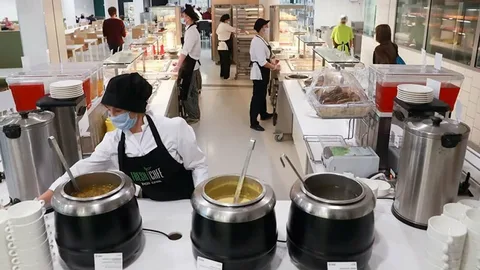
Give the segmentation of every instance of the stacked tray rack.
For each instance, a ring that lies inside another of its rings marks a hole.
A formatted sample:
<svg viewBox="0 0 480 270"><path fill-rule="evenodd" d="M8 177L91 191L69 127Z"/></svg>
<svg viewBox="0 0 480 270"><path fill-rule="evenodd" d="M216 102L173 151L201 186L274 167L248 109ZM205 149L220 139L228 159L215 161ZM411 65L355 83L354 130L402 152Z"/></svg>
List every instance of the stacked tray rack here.
<svg viewBox="0 0 480 270"><path fill-rule="evenodd" d="M234 40L234 54L233 58L236 64L236 69L235 80L240 76L250 76L250 56L249 52L250 46L251 41L254 36L253 34L249 35L239 35L238 32ZM264 9L263 5L234 5L232 9L233 9L233 26L239 29L245 30L250 32L254 32L253 28L256 20L264 16Z"/></svg>

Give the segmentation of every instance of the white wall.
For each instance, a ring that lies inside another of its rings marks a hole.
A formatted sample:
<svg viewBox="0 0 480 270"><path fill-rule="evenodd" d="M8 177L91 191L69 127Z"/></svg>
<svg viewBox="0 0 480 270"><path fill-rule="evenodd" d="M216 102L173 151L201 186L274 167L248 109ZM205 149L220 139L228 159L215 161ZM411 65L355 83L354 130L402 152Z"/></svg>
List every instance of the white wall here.
<svg viewBox="0 0 480 270"><path fill-rule="evenodd" d="M344 14L348 16L349 22L354 21L363 21L363 8L364 10L363 0L315 0L315 19L314 23L315 29L319 29L322 26L334 26L338 24L340 16Z"/></svg>
<svg viewBox="0 0 480 270"><path fill-rule="evenodd" d="M3 20L3 18L7 17L12 21L17 21L18 19L17 11L16 6L16 1L14 0L0 0L0 20Z"/></svg>
<svg viewBox="0 0 480 270"><path fill-rule="evenodd" d="M112 6L116 8L117 10L117 14L118 12L118 1L116 0L104 0L105 14L106 18L109 18L110 17L108 12L108 8L112 7Z"/></svg>
<svg viewBox="0 0 480 270"><path fill-rule="evenodd" d="M75 8L75 15L79 17L80 17L81 14L84 14L86 18L87 17L94 13L94 5L93 0L74 0Z"/></svg>
<svg viewBox="0 0 480 270"><path fill-rule="evenodd" d="M75 0L62 0L62 6L63 18L67 19L66 20L66 25L69 26L73 26L76 24L75 15L76 17L75 8Z"/></svg>

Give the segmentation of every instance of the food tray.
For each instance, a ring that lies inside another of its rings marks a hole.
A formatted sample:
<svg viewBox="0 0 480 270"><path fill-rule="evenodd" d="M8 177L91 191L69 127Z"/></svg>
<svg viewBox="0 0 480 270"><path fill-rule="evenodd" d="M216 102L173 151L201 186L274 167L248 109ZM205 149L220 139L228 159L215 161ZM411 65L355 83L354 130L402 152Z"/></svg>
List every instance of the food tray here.
<svg viewBox="0 0 480 270"><path fill-rule="evenodd" d="M333 86L315 87L308 91L307 92L307 99L319 117L327 119L356 118L360 118L364 117L372 110L374 106L373 102L369 100L366 94L359 84L351 78L344 80L344 84L347 81L351 83Z"/></svg>
<svg viewBox="0 0 480 270"><path fill-rule="evenodd" d="M308 135L304 136L304 140L307 147L309 153L309 157L313 162L318 163L322 163L322 159L324 148L327 147L337 146L342 147L346 147L348 146L343 137L339 135L326 135L314 136Z"/></svg>

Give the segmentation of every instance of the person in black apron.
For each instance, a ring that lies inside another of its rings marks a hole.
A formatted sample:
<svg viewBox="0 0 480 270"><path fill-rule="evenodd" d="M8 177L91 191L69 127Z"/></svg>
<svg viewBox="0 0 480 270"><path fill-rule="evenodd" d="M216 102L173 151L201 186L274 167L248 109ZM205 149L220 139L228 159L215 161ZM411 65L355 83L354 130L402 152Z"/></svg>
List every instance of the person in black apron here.
<svg viewBox="0 0 480 270"><path fill-rule="evenodd" d="M270 79L270 70L280 70L279 65L271 63L272 54L271 47L266 40L268 36L268 23L270 22L261 18L255 22L254 29L258 33L252 40L250 48L251 63L250 61L251 70L250 77L253 82L253 93L250 105L250 128L260 132L265 130L259 123L257 118L260 115L262 121L272 118L273 114L267 112L266 98L267 90Z"/></svg>
<svg viewBox="0 0 480 270"><path fill-rule="evenodd" d="M190 123L194 123L200 121L200 111L198 101L198 91L199 87L197 78L199 75L199 69L195 70L197 63L200 65L199 57L200 55L200 36L195 24L199 19L192 6L186 5L183 15L186 24L186 28L184 42L177 66L174 70L174 72L178 72L177 82L179 87L180 97L184 107L186 120ZM192 53L198 54L197 59L192 58Z"/></svg>
<svg viewBox="0 0 480 270"><path fill-rule="evenodd" d="M219 25L217 28L216 33L218 37L218 51L220 59L220 77L224 79L230 79L231 54L233 46L233 42L232 35L238 30L229 24L230 18L230 14L225 14L221 16Z"/></svg>
<svg viewBox="0 0 480 270"><path fill-rule="evenodd" d="M131 178L134 184L140 187L142 192L137 194L156 201L167 201L185 199L189 199L194 190L194 186L208 178L208 169L205 156L198 147L193 130L182 118L168 118L146 112L147 102L152 93L152 86L142 77L137 73L118 75L111 79L108 84L101 102L109 112L111 121L118 129L107 133L90 157L79 161L71 168L73 175L76 176L94 171L101 171L117 169L123 172ZM70 179L66 174L61 177L39 198L49 202L56 187Z"/></svg>

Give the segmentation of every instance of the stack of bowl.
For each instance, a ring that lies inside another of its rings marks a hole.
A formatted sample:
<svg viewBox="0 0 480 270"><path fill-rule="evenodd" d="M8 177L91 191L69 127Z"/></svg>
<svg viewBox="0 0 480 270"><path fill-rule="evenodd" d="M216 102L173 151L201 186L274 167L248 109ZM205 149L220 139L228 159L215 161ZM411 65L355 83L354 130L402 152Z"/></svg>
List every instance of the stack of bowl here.
<svg viewBox="0 0 480 270"><path fill-rule="evenodd" d="M45 210L43 201L23 201L8 208L8 221L5 229L7 242L8 252L11 257L10 260L13 265L13 270L53 270L51 250L51 242L44 218Z"/></svg>
<svg viewBox="0 0 480 270"><path fill-rule="evenodd" d="M469 270L480 270L480 259L478 255L480 254L480 209L473 208L466 211L466 215L462 221L466 227L468 231L465 247L462 260L462 269Z"/></svg>
<svg viewBox="0 0 480 270"><path fill-rule="evenodd" d="M428 221L428 227L427 231L428 239L426 247L427 269L432 270L458 270L462 264L462 257L465 241L467 234L467 228L459 221L445 215L437 216L431 217Z"/></svg>
<svg viewBox="0 0 480 270"><path fill-rule="evenodd" d="M6 234L5 229L7 225L8 218L8 214L6 210L0 209L0 269L11 269L11 265L9 256L7 246Z"/></svg>

